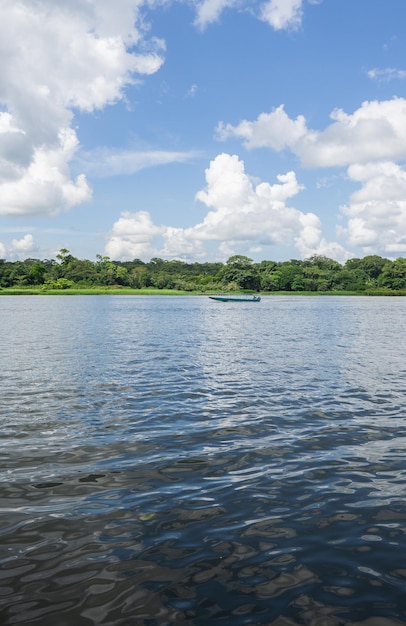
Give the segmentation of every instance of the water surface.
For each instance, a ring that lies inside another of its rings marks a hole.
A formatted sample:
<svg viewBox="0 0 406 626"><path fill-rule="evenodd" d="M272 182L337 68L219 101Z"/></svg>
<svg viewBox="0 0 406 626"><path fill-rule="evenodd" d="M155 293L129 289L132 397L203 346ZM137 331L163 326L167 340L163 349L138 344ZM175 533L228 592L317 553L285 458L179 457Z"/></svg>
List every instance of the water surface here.
<svg viewBox="0 0 406 626"><path fill-rule="evenodd" d="M0 306L0 623L49 626L217 624L231 626L250 624L280 626L393 626L406 623L406 376L405 349L406 299L354 297L263 297L261 303L218 303L203 297L144 297L108 296L2 297Z"/></svg>

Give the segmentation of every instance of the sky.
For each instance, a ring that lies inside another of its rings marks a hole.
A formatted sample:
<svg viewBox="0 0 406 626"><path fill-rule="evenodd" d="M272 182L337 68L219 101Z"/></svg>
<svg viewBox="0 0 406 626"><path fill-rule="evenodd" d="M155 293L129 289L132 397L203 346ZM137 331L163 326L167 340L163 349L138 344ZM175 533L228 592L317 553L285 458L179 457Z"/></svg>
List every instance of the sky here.
<svg viewBox="0 0 406 626"><path fill-rule="evenodd" d="M187 262L226 261L231 255L244 254L255 261L301 259L320 254L344 263L347 259L375 254L392 259L406 255L406 0L25 0L0 0L0 259L54 258L62 247L78 258L94 260L98 254L117 260L181 259Z"/></svg>

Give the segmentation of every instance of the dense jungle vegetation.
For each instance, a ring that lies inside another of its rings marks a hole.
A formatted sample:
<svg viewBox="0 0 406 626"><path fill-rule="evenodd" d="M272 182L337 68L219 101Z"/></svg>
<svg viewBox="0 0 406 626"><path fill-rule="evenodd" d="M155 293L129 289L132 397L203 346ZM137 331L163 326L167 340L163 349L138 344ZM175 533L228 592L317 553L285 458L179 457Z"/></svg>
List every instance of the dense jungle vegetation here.
<svg viewBox="0 0 406 626"><path fill-rule="evenodd" d="M13 261L0 260L0 289L36 287L41 291L108 286L125 287L135 289L148 288L206 292L216 290L234 291L243 290L258 291L313 292L348 291L354 292L397 291L406 290L406 259L402 257L391 260L375 255L350 259L343 265L325 256L314 256L305 260L291 260L282 262L268 261L255 262L244 255L233 255L225 264L220 262L189 263L178 260L166 260L154 258L147 262L136 259L124 262L115 261L97 254L96 261L82 260L72 256L67 249L61 249L56 260L41 260L30 258L23 261Z"/></svg>

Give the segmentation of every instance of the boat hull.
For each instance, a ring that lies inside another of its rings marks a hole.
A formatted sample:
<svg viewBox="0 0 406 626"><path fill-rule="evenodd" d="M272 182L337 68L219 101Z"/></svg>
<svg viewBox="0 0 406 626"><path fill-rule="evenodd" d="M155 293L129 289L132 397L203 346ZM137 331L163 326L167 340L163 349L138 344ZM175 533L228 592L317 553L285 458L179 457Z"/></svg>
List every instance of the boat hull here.
<svg viewBox="0 0 406 626"><path fill-rule="evenodd" d="M209 298L215 300L215 301L226 302L260 302L261 299L260 296L209 296Z"/></svg>

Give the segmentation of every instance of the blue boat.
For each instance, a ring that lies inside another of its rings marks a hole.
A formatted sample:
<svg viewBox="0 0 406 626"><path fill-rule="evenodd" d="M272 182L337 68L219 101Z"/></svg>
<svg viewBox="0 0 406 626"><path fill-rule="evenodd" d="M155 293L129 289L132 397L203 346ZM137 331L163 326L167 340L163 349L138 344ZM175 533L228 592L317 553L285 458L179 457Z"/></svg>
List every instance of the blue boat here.
<svg viewBox="0 0 406 626"><path fill-rule="evenodd" d="M222 302L261 302L261 297L257 295L251 294L245 294L239 295L219 295L209 296L211 299Z"/></svg>

